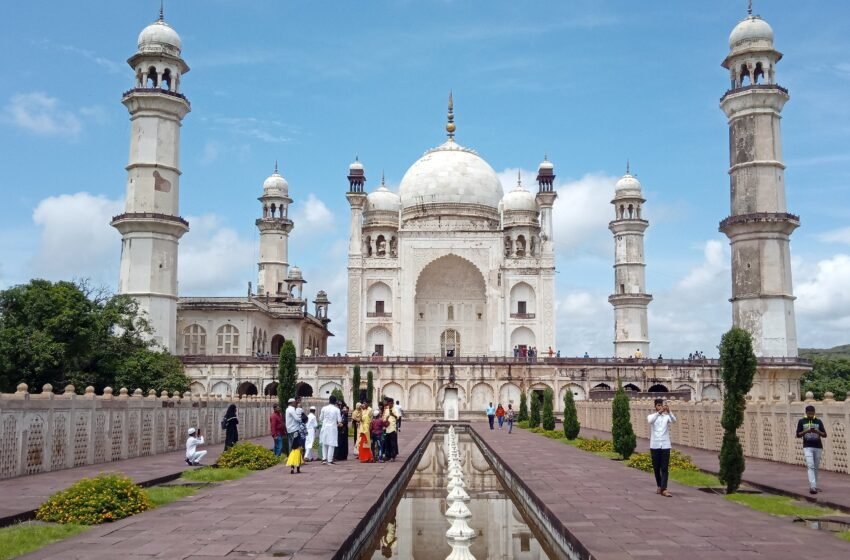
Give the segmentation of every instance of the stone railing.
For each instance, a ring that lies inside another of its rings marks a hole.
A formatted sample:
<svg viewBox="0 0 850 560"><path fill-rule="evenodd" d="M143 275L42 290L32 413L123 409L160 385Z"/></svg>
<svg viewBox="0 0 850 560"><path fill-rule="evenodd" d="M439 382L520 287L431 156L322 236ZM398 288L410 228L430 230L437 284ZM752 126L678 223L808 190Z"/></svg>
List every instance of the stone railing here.
<svg viewBox="0 0 850 560"><path fill-rule="evenodd" d="M151 390L146 397L138 389L131 394L123 387L116 396L108 386L101 395L95 395L93 387L88 387L83 395L76 394L73 386L67 386L62 394L55 394L51 385L45 385L41 393L30 394L26 385L21 383L14 394L0 394L0 479L108 462L184 449L189 427L200 427L208 444L223 443L224 433L219 424L229 404L237 404L240 440L268 434L268 418L276 399L255 396L229 399L214 395L201 396L184 393L182 397L176 393L170 397L164 390L159 397Z"/></svg>
<svg viewBox="0 0 850 560"><path fill-rule="evenodd" d="M833 400L830 392L823 401L815 401L809 392L804 402L781 403L762 400L748 400L744 424L739 430L739 436L746 456L800 465L804 464L801 441L795 437L797 421L803 417L805 405L812 404L816 406L818 416L824 423L828 436L825 441L821 468L849 474L848 454L850 415L850 400L842 402ZM719 451L724 433L720 424L722 402L684 402L675 400L670 402L671 409L677 418L677 422L671 425L671 438L674 444ZM581 427L611 431L611 413L612 401L581 401L576 403ZM630 400L631 420L636 436L649 438L649 427L645 417L654 411L653 399Z"/></svg>

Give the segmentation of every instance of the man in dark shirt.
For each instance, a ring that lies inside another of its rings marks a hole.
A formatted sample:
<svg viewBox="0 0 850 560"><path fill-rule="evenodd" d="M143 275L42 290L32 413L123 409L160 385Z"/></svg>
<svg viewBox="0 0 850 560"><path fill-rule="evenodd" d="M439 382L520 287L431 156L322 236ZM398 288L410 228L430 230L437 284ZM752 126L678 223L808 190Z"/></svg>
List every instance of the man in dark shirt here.
<svg viewBox="0 0 850 560"><path fill-rule="evenodd" d="M815 417L815 406L809 405L805 408L806 416L798 421L796 436L803 439L803 449L807 467L807 471L810 488L810 494L817 494L820 490L817 486L817 477L819 465L822 457L823 449L822 438L826 438L827 436L823 422L819 419Z"/></svg>

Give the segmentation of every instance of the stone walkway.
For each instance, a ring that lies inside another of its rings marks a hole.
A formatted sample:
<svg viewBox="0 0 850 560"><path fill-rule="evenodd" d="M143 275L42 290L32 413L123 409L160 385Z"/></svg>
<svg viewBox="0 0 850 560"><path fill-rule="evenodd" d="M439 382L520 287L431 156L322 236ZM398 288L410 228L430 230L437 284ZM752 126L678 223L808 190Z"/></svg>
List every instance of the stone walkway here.
<svg viewBox="0 0 850 560"><path fill-rule="evenodd" d="M850 544L830 535L794 525L790 519L770 516L688 487L672 484L673 499L657 496L653 476L519 428L509 435L506 430L491 431L483 422L473 427L510 468L540 500L551 516L557 518L569 534L580 542L596 560L628 560L651 557L684 558L691 560L730 559L799 560L803 558L850 558Z"/></svg>
<svg viewBox="0 0 850 560"><path fill-rule="evenodd" d="M280 466L210 488L166 506L113 523L98 526L78 536L49 546L22 558L76 560L136 560L158 558L189 560L207 560L226 558L285 558L298 560L329 559L343 546L358 524L382 498L384 492L430 429L431 423L405 422L400 438L400 457L395 463L362 464L351 458L332 467L314 463L303 466L301 474L290 475L288 467Z"/></svg>
<svg viewBox="0 0 850 560"><path fill-rule="evenodd" d="M803 499L850 513L850 475L846 474L820 470L817 484L824 491L816 496L810 495L806 470L804 466L788 464L747 457L743 481L754 488ZM702 470L716 474L719 470L719 452L673 444L675 449L691 456L695 464ZM582 428L580 436L590 438L611 439L610 432ZM638 437L638 451L646 451L649 447L649 440Z"/></svg>
<svg viewBox="0 0 850 560"><path fill-rule="evenodd" d="M26 519L52 494L66 488L82 478L93 477L101 473L121 473L127 475L138 484L147 485L178 477L183 471L190 468L185 462L185 450L154 455L49 472L40 474L0 480L0 527L15 519ZM203 460L204 464L211 464L215 462L223 449L223 444L200 447L209 451ZM271 437L248 440L271 447Z"/></svg>

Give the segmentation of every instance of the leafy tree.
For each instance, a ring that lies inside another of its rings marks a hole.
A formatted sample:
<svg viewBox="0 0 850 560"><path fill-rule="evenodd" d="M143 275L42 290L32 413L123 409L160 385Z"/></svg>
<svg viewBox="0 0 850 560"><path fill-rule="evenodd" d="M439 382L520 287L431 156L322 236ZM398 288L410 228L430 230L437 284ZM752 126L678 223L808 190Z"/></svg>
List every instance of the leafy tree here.
<svg viewBox="0 0 850 560"><path fill-rule="evenodd" d="M534 428L539 426L541 422L540 409L540 399L536 393L532 391L531 394L531 403L529 419L529 428Z"/></svg>
<svg viewBox="0 0 850 560"><path fill-rule="evenodd" d="M625 459L629 459L636 447L636 437L631 422L629 400L623 388L621 380L618 379L618 386L612 404L612 437L614 450L618 453Z"/></svg>
<svg viewBox="0 0 850 560"><path fill-rule="evenodd" d="M352 398L351 402L356 403L360 401L360 384L361 380L360 375L360 365L355 365L353 369L352 386Z"/></svg>
<svg viewBox="0 0 850 560"><path fill-rule="evenodd" d="M136 351L120 363L116 372L115 379L115 387L125 387L131 392L136 389L140 389L145 393L152 389L159 393L163 390L182 393L188 390L190 379L184 372L182 364L178 358L168 353L153 352L146 349L141 349Z"/></svg>
<svg viewBox="0 0 850 560"><path fill-rule="evenodd" d="M751 336L746 330L734 327L723 335L719 348L720 373L723 380L725 391L721 421L724 432L720 454L720 468L718 479L726 485L727 494L734 493L739 488L745 467L745 460L742 446L737 435L737 429L743 424L746 405L745 397L752 387L757 365L756 357L753 351Z"/></svg>
<svg viewBox="0 0 850 560"><path fill-rule="evenodd" d="M345 402L345 400L343 392L339 387L337 387L332 390L331 395L336 397L337 402Z"/></svg>
<svg viewBox="0 0 850 560"><path fill-rule="evenodd" d="M554 430L555 426L554 405L553 406L554 395L551 388L546 388L544 392L543 399L542 427L546 430Z"/></svg>
<svg viewBox="0 0 850 560"><path fill-rule="evenodd" d="M280 352L279 358L278 379L278 399L282 411L286 408L288 399L296 397L297 374L296 357L296 350L292 340L286 340Z"/></svg>
<svg viewBox="0 0 850 560"><path fill-rule="evenodd" d="M523 391L520 396L520 401L518 414L517 418L517 422L528 421L529 417L526 393Z"/></svg>
<svg viewBox="0 0 850 560"><path fill-rule="evenodd" d="M366 388L367 396L367 401L371 407L373 403L374 391L373 377L373 373L370 369L367 373L367 390Z"/></svg>
<svg viewBox="0 0 850 560"><path fill-rule="evenodd" d="M812 369L801 377L801 388L802 392L812 391L816 399L823 399L826 392L832 392L836 400L845 400L850 389L850 358L842 356L824 354L824 355L811 355Z"/></svg>
<svg viewBox="0 0 850 560"><path fill-rule="evenodd" d="M578 418L577 411L572 391L568 386L565 391L564 400L564 431L565 435L568 440L573 440L577 438L580 432L580 424Z"/></svg>

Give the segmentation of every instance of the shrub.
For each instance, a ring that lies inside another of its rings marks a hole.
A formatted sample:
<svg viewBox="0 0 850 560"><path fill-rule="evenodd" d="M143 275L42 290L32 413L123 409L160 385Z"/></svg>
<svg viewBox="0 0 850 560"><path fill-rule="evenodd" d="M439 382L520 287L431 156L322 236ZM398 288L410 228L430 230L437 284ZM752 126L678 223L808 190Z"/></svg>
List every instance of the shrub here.
<svg viewBox="0 0 850 560"><path fill-rule="evenodd" d="M554 407L553 403L554 397L552 389L548 388L544 391L543 402L542 425L545 430L554 430L555 426Z"/></svg>
<svg viewBox="0 0 850 560"><path fill-rule="evenodd" d="M723 380L725 390L721 422L724 432L719 458L720 466L718 477L726 486L727 494L733 493L739 488L745 467L745 460L742 447L737 435L737 430L743 424L746 405L745 397L752 387L754 375L756 371L757 363L753 350L751 336L746 330L734 327L723 335L719 348L720 358L720 373Z"/></svg>
<svg viewBox="0 0 850 560"><path fill-rule="evenodd" d="M541 421L540 410L540 400L536 394L532 392L531 395L531 402L529 418L529 427L533 428L539 426Z"/></svg>
<svg viewBox="0 0 850 560"><path fill-rule="evenodd" d="M353 369L352 382L352 398L351 403L356 403L360 402L361 398L360 391L360 384L361 380L360 367L359 365L355 365Z"/></svg>
<svg viewBox="0 0 850 560"><path fill-rule="evenodd" d="M522 392L520 398L520 402L517 420L518 423L527 422L529 418L526 392ZM527 428L527 426L520 426L524 428Z"/></svg>
<svg viewBox="0 0 850 560"><path fill-rule="evenodd" d="M240 442L224 452L220 456L217 463L220 467L227 468L246 468L250 470L263 470L276 465L280 462L280 458L276 457L272 451L262 446L249 442Z"/></svg>
<svg viewBox="0 0 850 560"><path fill-rule="evenodd" d="M613 442L609 440L578 438L575 443L576 447L582 450L590 452L614 452Z"/></svg>
<svg viewBox="0 0 850 560"><path fill-rule="evenodd" d="M521 420L523 421L518 421L517 424L518 427L524 429L529 429L528 420Z"/></svg>
<svg viewBox="0 0 850 560"><path fill-rule="evenodd" d="M669 467L671 471L675 470L698 471L698 467L694 464L690 456L682 453L674 448L671 452ZM643 453L634 453L626 462L627 466L648 472L653 471L651 455L648 451Z"/></svg>
<svg viewBox="0 0 850 560"><path fill-rule="evenodd" d="M580 424L578 420L577 411L572 391L568 386L564 396L564 420L563 424L565 437L570 440L573 440L577 438L580 432Z"/></svg>
<svg viewBox="0 0 850 560"><path fill-rule="evenodd" d="M114 474L106 474L91 478L84 478L64 490L54 494L40 506L36 513L36 518L41 521L61 523L72 523L90 525L114 521L151 509L153 506L146 492L140 488L128 477Z"/></svg>
<svg viewBox="0 0 850 560"><path fill-rule="evenodd" d="M630 418L629 400L622 386L622 382L618 379L618 387L612 403L612 437L614 450L618 453L625 459L629 459L636 447L636 437L634 433Z"/></svg>
<svg viewBox="0 0 850 560"><path fill-rule="evenodd" d="M374 388L373 373L370 369L367 373L367 390L366 388L367 396L367 401L372 407L373 402L374 392Z"/></svg>

